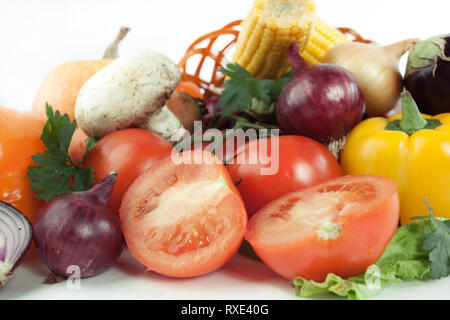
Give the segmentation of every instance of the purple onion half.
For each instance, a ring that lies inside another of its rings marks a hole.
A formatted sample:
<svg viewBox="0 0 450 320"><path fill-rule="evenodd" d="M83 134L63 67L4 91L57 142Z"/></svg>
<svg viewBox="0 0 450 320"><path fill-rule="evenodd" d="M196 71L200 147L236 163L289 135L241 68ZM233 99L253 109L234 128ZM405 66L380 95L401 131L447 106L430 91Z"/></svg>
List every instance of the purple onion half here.
<svg viewBox="0 0 450 320"><path fill-rule="evenodd" d="M12 275L13 270L18 266L24 254L30 246L32 238L32 226L29 220L17 209L6 202L0 201L0 286L5 284Z"/></svg>
<svg viewBox="0 0 450 320"><path fill-rule="evenodd" d="M304 59L298 54L298 46L295 42L289 49L289 58L293 73L291 80L284 88L278 100L276 110L277 122L284 134L292 134L305 136L324 143L328 143L339 140L347 135L354 126L361 121L365 110L365 100L361 89L355 77L348 71L336 65L328 64L308 65Z"/></svg>

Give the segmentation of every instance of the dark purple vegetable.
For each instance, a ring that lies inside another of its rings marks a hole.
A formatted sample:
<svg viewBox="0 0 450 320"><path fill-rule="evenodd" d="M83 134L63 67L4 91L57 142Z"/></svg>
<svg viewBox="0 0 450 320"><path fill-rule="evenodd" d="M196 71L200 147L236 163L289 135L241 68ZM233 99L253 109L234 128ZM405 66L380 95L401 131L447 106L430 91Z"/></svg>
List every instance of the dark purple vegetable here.
<svg viewBox="0 0 450 320"><path fill-rule="evenodd" d="M29 247L32 239L32 226L28 219L17 209L6 202L0 201L0 286L4 285L12 275L13 270L17 267L26 251Z"/></svg>
<svg viewBox="0 0 450 320"><path fill-rule="evenodd" d="M219 112L222 111L215 108L216 104L219 102L220 98L218 95L214 95L205 100L205 106L207 113L203 116L203 120L206 127L209 128L212 123L212 117Z"/></svg>
<svg viewBox="0 0 450 320"><path fill-rule="evenodd" d="M305 136L326 143L339 140L347 135L356 124L361 121L365 108L365 100L361 89L354 76L349 72L342 68L332 64L322 64L311 66L298 54L298 46L295 42L289 49L289 58L293 73L291 80L284 88L277 102L276 113L278 124L284 134L293 134Z"/></svg>
<svg viewBox="0 0 450 320"><path fill-rule="evenodd" d="M118 174L114 172L108 175L91 189L83 192L76 192L55 197L41 210L34 224L34 235L37 249L41 257L50 270L58 275L67 277L73 273L72 267L68 270L69 266L73 265L78 267L82 278L99 274L111 266L117 259L122 251L124 244L124 240L117 212L107 206Z"/></svg>
<svg viewBox="0 0 450 320"><path fill-rule="evenodd" d="M410 92L422 113L433 115L450 112L450 34L435 37L419 42L413 46L409 55L404 81L406 89Z"/></svg>

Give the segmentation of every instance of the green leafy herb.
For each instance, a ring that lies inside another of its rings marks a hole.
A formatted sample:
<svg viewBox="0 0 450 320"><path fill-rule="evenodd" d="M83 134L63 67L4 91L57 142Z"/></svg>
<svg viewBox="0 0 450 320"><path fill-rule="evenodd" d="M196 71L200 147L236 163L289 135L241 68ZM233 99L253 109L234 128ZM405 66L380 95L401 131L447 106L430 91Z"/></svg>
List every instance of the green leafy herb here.
<svg viewBox="0 0 450 320"><path fill-rule="evenodd" d="M429 255L429 259L431 262L430 268L431 270L431 279L439 279L448 276L450 273L450 220L442 221L433 218L429 220L431 221L435 229L436 230L426 235L423 245L423 250L430 251Z"/></svg>
<svg viewBox="0 0 450 320"><path fill-rule="evenodd" d="M276 104L275 102L269 103L263 102L254 98L253 97L250 106L249 104L248 110L257 117L268 118L274 115Z"/></svg>
<svg viewBox="0 0 450 320"><path fill-rule="evenodd" d="M330 273L324 282L316 282L297 277L292 283L298 296L303 297L309 296L314 294L330 292L351 299L366 299L375 295L391 283L397 283L405 280L420 279L418 280L438 279L450 275L450 219L440 218L435 218L431 207L427 203L430 215L412 219L418 219L399 228L383 254L376 264L369 267L365 274L347 279L343 279L336 275Z"/></svg>
<svg viewBox="0 0 450 320"><path fill-rule="evenodd" d="M87 155L92 149L98 141L100 139L93 137L88 137L85 141L86 145L86 149L84 154L83 157L83 161Z"/></svg>
<svg viewBox="0 0 450 320"><path fill-rule="evenodd" d="M431 262L430 269L430 275L432 279L438 279L450 275L450 220L443 220L434 217L432 208L425 199L430 215L429 217L415 217L420 218L429 219L432 227L427 229L422 249L429 252L429 261Z"/></svg>
<svg viewBox="0 0 450 320"><path fill-rule="evenodd" d="M285 74L285 75L278 79L278 83L280 83L282 85L286 85L291 79L293 75L293 73L291 69L290 71Z"/></svg>
<svg viewBox="0 0 450 320"><path fill-rule="evenodd" d="M238 179L240 180L234 181L234 185L237 186L241 184L242 182L242 178Z"/></svg>
<svg viewBox="0 0 450 320"><path fill-rule="evenodd" d="M276 102L282 90L283 86L291 76L288 74L278 80L262 79L257 79L249 72L244 68L238 64L228 64L226 69L221 68L219 71L230 78L230 79L225 82L223 86L225 90L221 96L216 108L222 109L222 115L227 116L247 109L251 106L255 104L254 100L261 105L262 104L270 106Z"/></svg>
<svg viewBox="0 0 450 320"><path fill-rule="evenodd" d="M59 111L53 112L52 107L47 104L46 109L47 121L42 132L41 139L47 149L42 153L38 153L32 157L35 165L28 167L28 176L31 181L31 189L35 192L35 196L48 201L58 195L64 194L75 191L83 191L89 189L94 181L93 170L81 168L80 165L72 161L68 153L68 149L73 135L77 125L75 120L72 122L67 114L61 115Z"/></svg>

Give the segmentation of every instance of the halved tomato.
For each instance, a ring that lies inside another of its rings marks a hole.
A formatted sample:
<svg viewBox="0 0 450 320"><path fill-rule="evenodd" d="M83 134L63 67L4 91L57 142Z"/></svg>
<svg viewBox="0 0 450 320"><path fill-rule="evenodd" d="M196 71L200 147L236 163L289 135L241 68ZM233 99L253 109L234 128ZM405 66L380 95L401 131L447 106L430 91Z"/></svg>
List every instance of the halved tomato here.
<svg viewBox="0 0 450 320"><path fill-rule="evenodd" d="M247 223L247 216L243 202L226 169L219 159L209 152L200 150L182 152L179 157L180 163L169 157L152 165L137 178L125 193L120 210L120 217L126 242L132 255L151 270L164 275L176 277L187 277L196 276L210 272L222 266L236 253L243 239Z"/></svg>
<svg viewBox="0 0 450 320"><path fill-rule="evenodd" d="M388 178L374 176L343 176L304 190L287 194L263 207L249 221L246 237L257 254L269 267L279 274L291 280L298 276L309 280L324 281L328 273L333 273L344 278L361 274L380 258L396 230L399 220L399 198L396 183Z"/></svg>

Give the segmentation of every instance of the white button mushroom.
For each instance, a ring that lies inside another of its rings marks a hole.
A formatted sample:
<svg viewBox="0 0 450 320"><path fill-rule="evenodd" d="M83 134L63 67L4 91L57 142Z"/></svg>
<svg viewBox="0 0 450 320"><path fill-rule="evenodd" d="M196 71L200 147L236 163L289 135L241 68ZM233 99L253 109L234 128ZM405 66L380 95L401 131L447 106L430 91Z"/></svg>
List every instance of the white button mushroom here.
<svg viewBox="0 0 450 320"><path fill-rule="evenodd" d="M85 83L79 92L75 107L75 117L79 126L88 136L100 138L112 132L122 129L133 127L145 128L162 136L169 141L174 141L183 136L186 131L176 116L164 105L174 91L181 79L181 73L176 64L164 55L154 51L141 51L130 55L119 58L98 72Z"/></svg>

